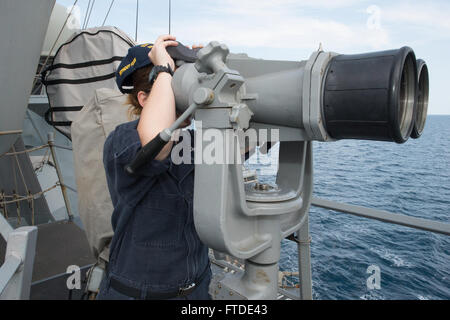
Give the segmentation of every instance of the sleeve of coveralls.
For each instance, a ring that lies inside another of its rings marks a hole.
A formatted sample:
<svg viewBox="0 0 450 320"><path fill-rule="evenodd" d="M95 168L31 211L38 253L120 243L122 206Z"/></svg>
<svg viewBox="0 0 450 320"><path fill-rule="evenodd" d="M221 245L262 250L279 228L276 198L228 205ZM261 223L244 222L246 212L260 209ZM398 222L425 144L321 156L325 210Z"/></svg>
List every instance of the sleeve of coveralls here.
<svg viewBox="0 0 450 320"><path fill-rule="evenodd" d="M156 176L161 174L169 169L170 163L169 157L161 161L157 160L153 160L142 166L134 175L130 175L125 171L124 167L132 161L142 147L137 130L123 126L118 126L108 137L105 142L104 153L104 163L109 185L121 196L134 201L138 201L139 195L137 194L147 189Z"/></svg>

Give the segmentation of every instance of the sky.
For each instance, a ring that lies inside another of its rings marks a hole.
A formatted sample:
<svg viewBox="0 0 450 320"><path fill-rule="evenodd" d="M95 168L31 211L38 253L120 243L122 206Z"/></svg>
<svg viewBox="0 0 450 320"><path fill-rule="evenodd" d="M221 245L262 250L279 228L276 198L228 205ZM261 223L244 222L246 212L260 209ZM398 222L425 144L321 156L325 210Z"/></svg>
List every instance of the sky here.
<svg viewBox="0 0 450 320"><path fill-rule="evenodd" d="M426 61L430 72L430 91L429 114L450 114L450 97L446 83L450 75L450 0L397 1L375 0L215 0L208 1L194 0L171 0L171 34L175 35L179 41L186 45L197 44L205 45L214 40L224 43L235 53L246 53L251 57L276 60L307 60L313 51L317 50L321 43L324 50L345 54L359 53L392 49L408 46L413 48L417 57ZM138 30L137 39L138 43L153 42L161 34L167 34L169 30L169 0L139 0ZM114 0L105 24L115 26L126 32L130 37L135 38L136 20L136 0ZM88 27L100 26L104 21L112 0L95 0ZM74 12L82 25L85 20L89 0L78 0ZM55 2L70 8L76 0L58 0Z"/></svg>

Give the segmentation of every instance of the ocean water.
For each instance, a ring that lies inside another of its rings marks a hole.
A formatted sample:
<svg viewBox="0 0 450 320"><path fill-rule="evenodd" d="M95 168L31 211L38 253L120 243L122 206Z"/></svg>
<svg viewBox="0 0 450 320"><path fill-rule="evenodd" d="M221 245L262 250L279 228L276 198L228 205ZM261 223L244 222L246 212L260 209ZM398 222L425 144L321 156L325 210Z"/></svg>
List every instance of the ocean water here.
<svg viewBox="0 0 450 320"><path fill-rule="evenodd" d="M313 299L450 299L450 237L400 226L385 223L311 206L310 220ZM402 145L392 143L348 140L331 143L314 143L314 196L345 203L365 206L402 214L450 223L450 116L429 116L423 136L417 140L410 140ZM283 240L280 269L298 272L297 245L291 241ZM380 270L380 289L368 289L367 279L372 275L366 272L370 265L378 266ZM278 152L275 147L271 152Z"/></svg>

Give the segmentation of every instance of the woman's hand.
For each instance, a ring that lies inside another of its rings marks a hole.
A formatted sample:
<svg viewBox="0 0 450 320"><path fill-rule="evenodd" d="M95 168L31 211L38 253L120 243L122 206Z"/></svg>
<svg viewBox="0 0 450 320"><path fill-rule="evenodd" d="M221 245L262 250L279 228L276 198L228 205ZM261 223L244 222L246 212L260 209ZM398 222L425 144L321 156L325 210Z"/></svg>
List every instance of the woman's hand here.
<svg viewBox="0 0 450 320"><path fill-rule="evenodd" d="M177 46L179 42L175 41L177 37L170 35L162 35L157 38L153 46L148 55L150 60L155 66L158 65L166 66L169 64L172 70L175 70L175 64L173 60L167 52L166 47L171 46Z"/></svg>

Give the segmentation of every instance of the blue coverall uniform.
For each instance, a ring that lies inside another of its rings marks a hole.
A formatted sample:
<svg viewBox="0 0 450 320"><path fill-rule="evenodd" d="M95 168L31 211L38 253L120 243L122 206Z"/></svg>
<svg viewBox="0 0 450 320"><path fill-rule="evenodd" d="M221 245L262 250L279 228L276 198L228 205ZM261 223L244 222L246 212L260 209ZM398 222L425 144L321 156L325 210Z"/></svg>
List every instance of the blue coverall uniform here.
<svg viewBox="0 0 450 320"><path fill-rule="evenodd" d="M195 229L193 217L193 201L194 179L193 151L191 151L191 164L175 165L171 160L170 154L164 161L152 160L142 167L136 175L132 176L125 173L124 166L132 161L142 146L136 129L139 120L135 120L118 126L107 138L104 148L104 163L108 185L114 209L112 216L112 225L114 232L110 248L110 259L106 276L101 285L98 299L136 299L116 290L110 283L118 284L141 291L140 299L149 299L148 293L166 293L175 292L181 288L189 287L192 283L196 283L196 289L188 295L180 297L172 297L176 299L210 299L208 292L211 275L207 248L200 240ZM189 131L189 137L193 147L193 132ZM200 284L195 282L202 277Z"/></svg>

